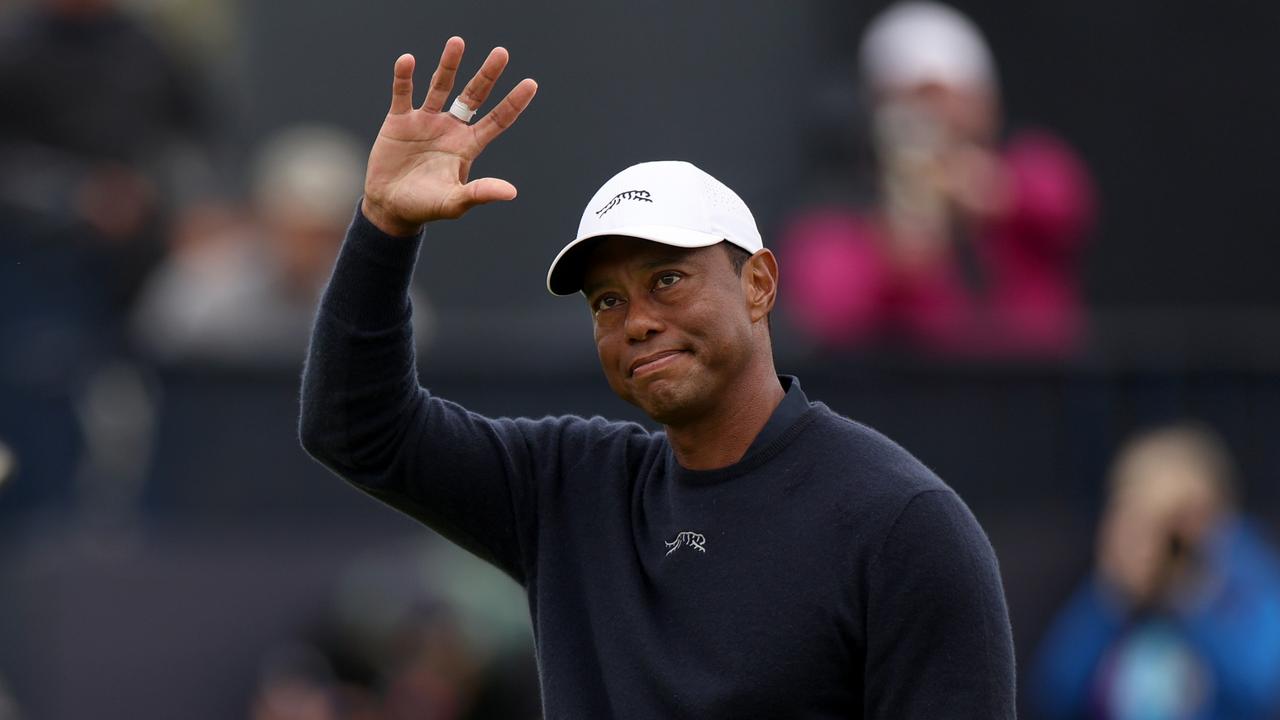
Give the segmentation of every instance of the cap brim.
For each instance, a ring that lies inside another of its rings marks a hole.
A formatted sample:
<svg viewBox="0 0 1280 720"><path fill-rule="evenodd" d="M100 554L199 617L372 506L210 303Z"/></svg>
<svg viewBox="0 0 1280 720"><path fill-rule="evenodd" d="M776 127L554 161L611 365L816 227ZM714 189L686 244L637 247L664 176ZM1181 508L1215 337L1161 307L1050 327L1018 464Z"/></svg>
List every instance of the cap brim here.
<svg viewBox="0 0 1280 720"><path fill-rule="evenodd" d="M696 248L714 245L726 239L720 236L678 227L655 225L636 225L612 228L607 232L579 237L565 246L552 262L547 275L547 287L552 294L560 296L573 295L581 290L586 261L594 244L590 241L617 236L632 237L681 248Z"/></svg>

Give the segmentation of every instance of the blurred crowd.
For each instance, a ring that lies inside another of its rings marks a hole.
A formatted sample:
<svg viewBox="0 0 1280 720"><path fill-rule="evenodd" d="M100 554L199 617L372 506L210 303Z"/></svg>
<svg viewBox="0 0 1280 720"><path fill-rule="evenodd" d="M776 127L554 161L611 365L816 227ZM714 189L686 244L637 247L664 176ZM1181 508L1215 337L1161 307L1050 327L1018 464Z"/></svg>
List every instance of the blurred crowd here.
<svg viewBox="0 0 1280 720"><path fill-rule="evenodd" d="M206 70L134 9L111 0L37 0L5 9L0 21L0 339L0 520L31 511L76 514L81 522L116 530L136 520L156 439L158 392L152 369L175 364L296 373L304 356L314 309L362 188L366 145L337 127L309 124L282 128L245 153L235 146L230 99L217 93ZM517 713L487 713L474 701L489 665L465 654L445 611L440 607L406 619L392 646L363 660L368 670L354 682L338 659L310 650L283 652L265 662L250 716L257 718L411 718L518 717ZM420 344L430 337L431 309L417 297L416 320ZM0 720L20 718L18 707L0 681Z"/></svg>
<svg viewBox="0 0 1280 720"><path fill-rule="evenodd" d="M281 128L242 152L222 121L235 113L194 63L114 0L36 0L0 15L0 463L0 520L16 509L59 505L120 520L136 510L157 426L154 368L173 364L293 372L301 365L314 309L361 190L367 142L335 127L308 123ZM868 182L830 181L794 209L774 243L785 275L783 309L796 331L837 358L851 351L903 351L950 358L1071 358L1086 348L1089 328L1079 272L1099 208L1089 170L1068 142L1046 128L1005 128L997 61L976 23L948 5L903 1L874 17L859 41L859 79L844 90L862 102L863 120L846 130L871 149L866 162L834 173ZM1210 428L1177 424L1136 437L1116 458L1097 537L1096 568L1060 612L1030 663L1034 711L1045 718L1269 718L1280 714L1280 569L1263 528L1240 509L1230 452ZM256 720L536 718L537 677L523 646L498 650L470 640L459 619L468 601L423 595L370 631L367 612L329 618L263 657L245 713ZM418 344L430 343L433 316L427 298L414 297ZM0 678L0 720L23 717Z"/></svg>
<svg viewBox="0 0 1280 720"><path fill-rule="evenodd" d="M299 367L305 351L312 314L362 187L365 144L336 127L305 125L280 129L249 152L250 162L242 164L221 120L231 113L193 63L161 41L148 25L112 0L39 0L11 13L4 25L0 56L0 222L6 261L0 268L0 335L22 341L7 343L0 364L0 482L20 467L24 482L14 482L13 494L69 499L73 476L79 486L101 486L86 475L114 474L114 486L136 484L146 452L154 397L147 381L148 368L169 363L275 369ZM419 297L416 314L420 343L430 338L431 310Z"/></svg>

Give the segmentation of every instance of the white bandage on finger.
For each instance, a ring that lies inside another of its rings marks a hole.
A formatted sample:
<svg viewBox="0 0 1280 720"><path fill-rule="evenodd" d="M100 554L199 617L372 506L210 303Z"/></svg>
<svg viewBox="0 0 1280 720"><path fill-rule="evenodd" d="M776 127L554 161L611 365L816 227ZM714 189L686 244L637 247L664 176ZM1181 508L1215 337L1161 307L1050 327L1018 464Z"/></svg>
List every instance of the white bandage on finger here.
<svg viewBox="0 0 1280 720"><path fill-rule="evenodd" d="M465 123L469 123L476 113L476 110L471 108L463 102L460 97L454 100L448 112L452 115Z"/></svg>

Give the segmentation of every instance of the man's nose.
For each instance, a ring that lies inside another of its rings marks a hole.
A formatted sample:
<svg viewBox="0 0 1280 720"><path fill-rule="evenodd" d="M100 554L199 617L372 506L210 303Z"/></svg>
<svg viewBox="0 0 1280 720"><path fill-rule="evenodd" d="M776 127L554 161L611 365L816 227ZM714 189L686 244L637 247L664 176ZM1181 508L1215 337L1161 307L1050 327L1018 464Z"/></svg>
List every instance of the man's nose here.
<svg viewBox="0 0 1280 720"><path fill-rule="evenodd" d="M659 310L649 294L645 293L637 297L633 297L628 304L624 330L628 339L635 342L643 341L651 335L662 331L665 327L660 315Z"/></svg>

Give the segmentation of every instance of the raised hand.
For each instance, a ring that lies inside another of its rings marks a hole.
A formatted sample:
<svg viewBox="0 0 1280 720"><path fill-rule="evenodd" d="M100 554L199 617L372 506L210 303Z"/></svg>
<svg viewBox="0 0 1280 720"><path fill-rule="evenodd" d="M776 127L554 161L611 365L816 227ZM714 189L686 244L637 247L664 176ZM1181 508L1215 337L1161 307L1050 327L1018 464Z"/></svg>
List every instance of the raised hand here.
<svg viewBox="0 0 1280 720"><path fill-rule="evenodd" d="M415 235L423 224L437 219L458 217L476 205L515 198L517 190L510 182L492 177L468 181L472 162L491 141L512 125L537 92L537 82L526 78L516 85L497 106L472 125L442 109L451 92L465 46L459 36L448 39L421 108L413 108L413 88L414 56L405 53L395 62L391 106L369 156L362 209L366 217L384 232L399 236ZM509 61L507 50L495 47L458 97L460 101L475 110L484 103Z"/></svg>

